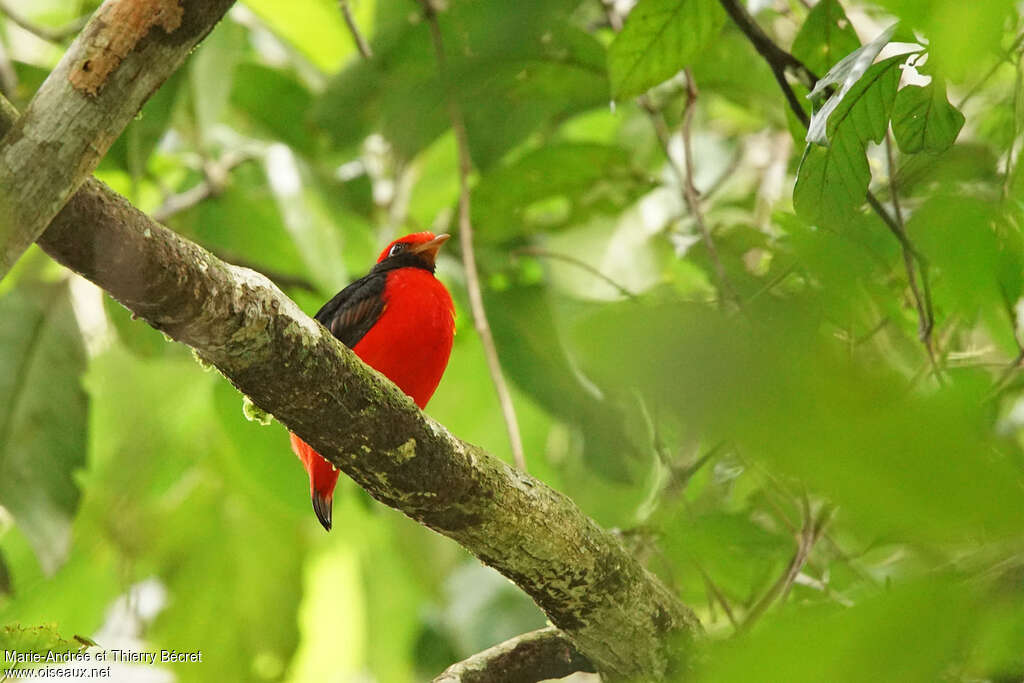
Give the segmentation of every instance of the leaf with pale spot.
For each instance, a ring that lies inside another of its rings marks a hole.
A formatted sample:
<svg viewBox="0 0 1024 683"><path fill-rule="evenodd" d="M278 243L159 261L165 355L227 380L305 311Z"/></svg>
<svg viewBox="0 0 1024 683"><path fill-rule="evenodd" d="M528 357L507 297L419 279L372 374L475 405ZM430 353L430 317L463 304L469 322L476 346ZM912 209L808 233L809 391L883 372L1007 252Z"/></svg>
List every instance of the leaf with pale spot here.
<svg viewBox="0 0 1024 683"><path fill-rule="evenodd" d="M908 154L924 151L932 153L940 153L952 146L965 122L964 115L947 100L945 84L934 80L926 86L907 85L897 94L892 117L894 135L901 152Z"/></svg>

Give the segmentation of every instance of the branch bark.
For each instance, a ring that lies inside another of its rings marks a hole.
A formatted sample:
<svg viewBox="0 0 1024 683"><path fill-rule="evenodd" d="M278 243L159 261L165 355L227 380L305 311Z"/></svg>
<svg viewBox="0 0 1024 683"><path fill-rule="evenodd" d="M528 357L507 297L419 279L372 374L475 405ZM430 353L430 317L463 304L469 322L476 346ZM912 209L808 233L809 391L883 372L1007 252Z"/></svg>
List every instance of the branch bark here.
<svg viewBox="0 0 1024 683"><path fill-rule="evenodd" d="M69 198L93 170L106 151L147 100L233 4L233 0L109 0L100 7L38 91L21 118L0 142L0 280L4 277L21 254L35 241Z"/></svg>
<svg viewBox="0 0 1024 683"><path fill-rule="evenodd" d="M296 433L380 501L456 541L524 589L587 658L609 676L647 680L662 678L671 664L686 666L676 649L702 632L695 615L623 548L618 539L601 528L565 496L474 446L458 439L422 412L390 382L368 367L324 329L306 316L264 276L226 263L155 222L97 180L88 179L37 242L51 257L96 283L147 323L194 349L259 406ZM14 109L0 99L0 135L14 122Z"/></svg>
<svg viewBox="0 0 1024 683"><path fill-rule="evenodd" d="M433 680L433 683L533 683L544 680L563 678L575 672L594 672L594 666L575 649L571 641L555 627L547 627L512 638L453 665Z"/></svg>

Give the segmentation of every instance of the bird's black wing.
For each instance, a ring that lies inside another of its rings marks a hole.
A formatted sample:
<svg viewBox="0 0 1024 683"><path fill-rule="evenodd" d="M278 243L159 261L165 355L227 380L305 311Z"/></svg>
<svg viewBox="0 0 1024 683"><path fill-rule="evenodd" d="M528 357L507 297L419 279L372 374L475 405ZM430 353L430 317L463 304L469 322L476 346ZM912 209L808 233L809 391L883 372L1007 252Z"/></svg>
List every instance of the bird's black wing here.
<svg viewBox="0 0 1024 683"><path fill-rule="evenodd" d="M314 317L344 344L350 348L355 346L380 318L385 306L383 296L387 272L372 272L353 282L337 294L320 309Z"/></svg>

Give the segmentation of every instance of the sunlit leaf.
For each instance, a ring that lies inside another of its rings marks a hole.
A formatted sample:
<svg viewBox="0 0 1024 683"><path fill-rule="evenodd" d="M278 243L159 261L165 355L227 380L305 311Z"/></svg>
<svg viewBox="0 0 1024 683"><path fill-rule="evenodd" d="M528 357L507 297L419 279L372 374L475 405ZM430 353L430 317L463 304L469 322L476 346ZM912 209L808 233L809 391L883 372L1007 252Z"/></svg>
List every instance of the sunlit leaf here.
<svg viewBox="0 0 1024 683"><path fill-rule="evenodd" d="M338 68L345 56L355 54L355 47L335 0L290 0L286 3L275 0L247 0L246 5L259 15L275 33L287 41L291 47L322 70L329 72ZM351 4L358 9L366 7L366 12L358 12L362 31L367 32L373 27L365 21L372 15L372 8L376 3L371 0L363 0Z"/></svg>

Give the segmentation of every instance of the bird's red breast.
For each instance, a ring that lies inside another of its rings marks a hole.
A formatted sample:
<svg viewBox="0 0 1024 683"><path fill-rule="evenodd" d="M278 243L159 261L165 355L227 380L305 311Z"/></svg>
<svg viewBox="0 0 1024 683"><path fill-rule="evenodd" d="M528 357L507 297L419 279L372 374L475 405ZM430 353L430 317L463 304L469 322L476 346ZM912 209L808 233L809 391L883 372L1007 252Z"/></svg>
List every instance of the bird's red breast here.
<svg viewBox="0 0 1024 683"><path fill-rule="evenodd" d="M321 308L315 317L368 365L386 376L423 409L432 396L448 363L454 335L454 307L450 296L443 284L434 276L434 257L448 236L424 232L405 236L388 245L369 274L352 283ZM315 512L326 530L331 528L331 505L338 472L311 447L292 433L291 446L310 475L311 496Z"/></svg>

